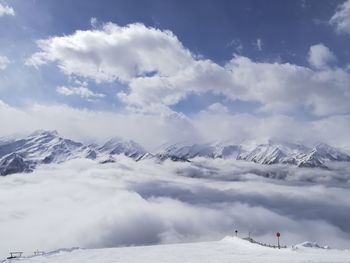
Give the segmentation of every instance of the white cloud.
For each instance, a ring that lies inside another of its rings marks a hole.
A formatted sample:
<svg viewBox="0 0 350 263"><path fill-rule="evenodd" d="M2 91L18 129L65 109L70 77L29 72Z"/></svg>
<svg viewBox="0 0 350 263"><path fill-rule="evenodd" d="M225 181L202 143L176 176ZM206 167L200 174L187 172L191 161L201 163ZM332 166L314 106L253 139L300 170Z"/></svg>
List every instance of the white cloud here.
<svg viewBox="0 0 350 263"><path fill-rule="evenodd" d="M261 50L262 52L263 47L263 43L261 39L259 38L257 38L256 42L256 46L260 52Z"/></svg>
<svg viewBox="0 0 350 263"><path fill-rule="evenodd" d="M237 98L249 101L257 101L263 104L262 110L279 113L288 112L293 112L297 110L303 109L319 116L350 112L350 107L346 100L349 100L348 85L350 78L350 74L341 69L328 69L321 71L315 71L308 68L287 63L267 63L255 62L245 57L236 57L229 62L225 69L231 72L232 84L237 88L227 88L222 92L232 99ZM238 93L238 88L245 92Z"/></svg>
<svg viewBox="0 0 350 263"><path fill-rule="evenodd" d="M244 91L239 91L239 87L234 86L232 82L231 75L222 67L209 60L200 60L192 63L175 74L168 76L157 75L150 77L142 77L133 79L130 83L128 93L120 93L119 97L129 104L145 107L153 103L161 103L167 105L173 105L180 101L190 94L199 94L211 91L218 94L223 92L224 89L232 89L232 93L236 91L237 96Z"/></svg>
<svg viewBox="0 0 350 263"><path fill-rule="evenodd" d="M258 143L265 142L269 140L293 142L300 142L309 145L319 142L326 142L330 144L342 148L350 147L348 132L350 128L350 115L335 116L313 121L301 121L289 116L281 115L276 115L268 117L259 117L249 114L233 114L229 112L219 112L208 109L207 111L203 111L192 117L193 126L200 132L202 138L204 138L208 141L230 141L234 143L238 143L254 141ZM333 127L339 127L336 129Z"/></svg>
<svg viewBox="0 0 350 263"><path fill-rule="evenodd" d="M90 23L93 28L97 28L99 23L98 19L96 17L92 17L90 20Z"/></svg>
<svg viewBox="0 0 350 263"><path fill-rule="evenodd" d="M14 16L15 14L15 12L13 8L7 5L4 5L0 3L0 17L6 15Z"/></svg>
<svg viewBox="0 0 350 263"><path fill-rule="evenodd" d="M56 62L61 70L67 74L73 74L93 79L98 82L105 81L109 82L114 80L127 81L137 76L156 72L161 75L172 75L192 61L191 53L183 47L180 41L169 31L163 31L153 28L149 28L141 24L132 24L122 27L112 23L108 23L98 30L94 30L78 31L72 35L61 37L55 37L38 41L38 45L42 51L35 54L27 60L27 64L29 64L37 66L51 62Z"/></svg>
<svg viewBox="0 0 350 263"><path fill-rule="evenodd" d="M71 35L60 37L55 37L38 41L41 51L34 54L28 59L27 64L38 65L56 62L61 70L67 74L93 79L98 82L122 81L128 85L129 89L118 93L119 98L129 106L144 110L148 108L163 107L176 104L191 94L201 94L210 92L216 94L221 94L232 100L254 101L262 104L261 110L276 113L294 112L302 110L321 116L350 112L348 85L350 81L350 74L343 69L324 67L335 59L331 52L324 45L318 45L311 47L309 57L310 62L316 69L285 63L278 63L256 62L246 57L240 56L233 57L229 62L222 66L208 59L199 58L186 49L176 37L171 32L147 27L141 24L133 24L123 27L108 22L101 29L78 31Z"/></svg>
<svg viewBox="0 0 350 263"><path fill-rule="evenodd" d="M224 68L208 60L197 61L173 76L159 76L136 78L130 83L128 92L119 93L119 97L126 103L146 107L153 103L161 103L167 105L176 104L190 94L199 94L210 92L217 94L222 94L232 100L255 101L262 103L262 111L281 113L292 112L302 109L320 116L341 113L346 113L350 111L350 106L348 102L350 94L347 92L350 74L341 69L328 69L321 71L315 71L308 68L287 63L269 63L255 62L246 57L234 57Z"/></svg>
<svg viewBox="0 0 350 263"><path fill-rule="evenodd" d="M329 67L329 65L333 63L337 60L334 54L324 44L321 43L316 45L311 46L309 51L308 58L310 65L316 68L320 69Z"/></svg>
<svg viewBox="0 0 350 263"><path fill-rule="evenodd" d="M10 64L10 60L5 56L0 56L0 70L2 70L6 69L9 64Z"/></svg>
<svg viewBox="0 0 350 263"><path fill-rule="evenodd" d="M0 118L2 123L0 131L0 136L4 136L16 133L28 134L34 130L40 129L57 130L64 136L77 140L88 141L90 142L96 140L103 142L111 137L118 136L133 139L149 149L172 140L191 140L200 137L188 119L182 115L171 112L166 112L154 114L147 114L140 112L122 112L118 113L114 112L96 111L74 108L64 105L44 105L34 104L22 109L12 107L0 101ZM95 127L103 127L103 129L98 129ZM26 123L25 127L22 123Z"/></svg>
<svg viewBox="0 0 350 263"><path fill-rule="evenodd" d="M215 113L228 113L229 111L229 109L227 107L220 103L215 103L211 104L208 108L208 111Z"/></svg>
<svg viewBox="0 0 350 263"><path fill-rule="evenodd" d="M227 45L229 47L233 47L235 51L235 53L236 53L240 54L243 50L244 48L242 42L238 39L234 39L230 41Z"/></svg>
<svg viewBox="0 0 350 263"><path fill-rule="evenodd" d="M19 132L26 134L38 129L58 130L62 135L79 141L90 142L95 140L103 142L111 137L116 136L132 139L151 150L164 143L173 143L181 141L201 142L216 141L230 141L237 143L253 140L259 142L265 141L269 139L310 144L321 141L340 148L349 147L350 114L330 117L314 121L298 121L291 117L280 115L268 117L259 117L249 114L231 114L222 104L214 104L206 111L202 111L189 117L169 111L170 112L154 109L155 113L133 112L114 112L96 111L72 108L65 105L34 105L21 109L12 107L4 103L0 103L0 117L2 124L0 132L0 137ZM96 127L103 127L103 129L96 129Z"/></svg>
<svg viewBox="0 0 350 263"><path fill-rule="evenodd" d="M84 86L74 87L60 86L56 88L56 90L57 92L62 95L69 96L76 95L86 99L93 98L101 98L105 97L105 95L100 93L95 93L86 87Z"/></svg>
<svg viewBox="0 0 350 263"><path fill-rule="evenodd" d="M340 33L350 34L350 0L348 0L339 6L336 12L332 17L330 20L330 23L335 26L336 30Z"/></svg>

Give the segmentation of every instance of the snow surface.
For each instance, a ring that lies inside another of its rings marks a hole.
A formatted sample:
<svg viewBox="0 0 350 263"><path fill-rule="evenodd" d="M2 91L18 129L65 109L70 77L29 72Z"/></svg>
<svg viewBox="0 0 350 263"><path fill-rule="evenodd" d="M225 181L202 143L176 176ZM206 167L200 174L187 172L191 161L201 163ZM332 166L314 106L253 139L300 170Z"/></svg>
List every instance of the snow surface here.
<svg viewBox="0 0 350 263"><path fill-rule="evenodd" d="M265 247L234 237L227 237L220 241L165 245L111 248L97 249L89 249L61 250L43 255L15 260L7 260L4 262L42 263L40 262L53 263L63 262L68 263L80 263L84 262L105 263L115 262L142 263L153 263L157 262L168 263L197 263L221 263L244 262L248 263L253 262L267 262L271 263L278 262L319 262L330 262L334 263L339 262L349 262L350 256L350 250L322 249L313 247L297 246L291 248L277 249Z"/></svg>

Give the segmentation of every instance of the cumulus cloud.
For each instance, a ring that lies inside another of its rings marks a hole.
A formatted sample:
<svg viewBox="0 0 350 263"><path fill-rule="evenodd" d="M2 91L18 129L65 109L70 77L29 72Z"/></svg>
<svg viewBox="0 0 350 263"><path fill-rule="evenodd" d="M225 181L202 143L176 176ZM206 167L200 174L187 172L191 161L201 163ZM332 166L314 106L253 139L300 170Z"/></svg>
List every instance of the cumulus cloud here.
<svg viewBox="0 0 350 263"><path fill-rule="evenodd" d="M321 43L316 45L311 46L309 52L308 56L308 60L311 66L321 69L329 66L329 65L337 60L335 56L324 44Z"/></svg>
<svg viewBox="0 0 350 263"><path fill-rule="evenodd" d="M106 82L119 81L124 83L129 87L126 91L118 92L118 97L129 106L143 109L174 105L190 95L208 93L221 94L232 100L239 100L258 102L262 104L261 111L283 113L304 110L320 116L350 112L348 86L350 75L345 69L323 67L335 59L330 50L321 44L311 47L309 55L309 61L316 69L285 63L277 63L257 62L242 56L235 56L224 65L219 65L213 61L196 56L183 46L176 36L172 32L144 26L143 24L131 24L123 27L112 23L108 23L97 29L78 31L71 35L50 38L38 41L40 51L34 54L27 60L27 64L38 66L52 62L57 64L64 73L92 79L98 82Z"/></svg>
<svg viewBox="0 0 350 263"><path fill-rule="evenodd" d="M350 1L348 0L344 2L344 3L340 5L335 13L330 20L330 24L334 25L337 31L340 33L350 34Z"/></svg>
<svg viewBox="0 0 350 263"><path fill-rule="evenodd" d="M6 15L13 16L15 15L15 11L14 10L11 6L5 5L4 5L0 3L0 17Z"/></svg>
<svg viewBox="0 0 350 263"><path fill-rule="evenodd" d="M244 100L260 101L263 105L262 110L275 112L279 113L284 112L291 112L303 108L317 115L324 115L344 112L348 112L350 109L346 104L343 96L347 97L347 84L344 80L350 78L349 74L343 70L339 69L320 71L314 71L308 68L287 63L261 63L255 62L245 57L236 57L225 67L232 72L232 77L235 84L246 91L239 97ZM229 89L229 97L236 95Z"/></svg>
<svg viewBox="0 0 350 263"><path fill-rule="evenodd" d="M206 92L213 92L218 94L222 93L224 89L231 89L236 92L235 98L244 91L233 85L230 74L223 68L210 60L201 60L199 61L195 61L186 67L183 68L175 74L168 76L155 75L150 77L142 77L133 79L130 84L128 92L122 92L117 95L126 103L143 107L147 107L147 105L155 103L161 103L165 105L173 105L185 98L190 94L200 94Z"/></svg>
<svg viewBox="0 0 350 263"><path fill-rule="evenodd" d="M271 63L255 62L246 57L238 56L222 67L209 60L198 61L189 67L172 76L159 76L145 77L134 79L130 84L128 93L119 93L119 97L129 104L146 106L153 103L162 103L168 105L174 105L190 94L198 94L209 92L216 94L222 94L232 100L255 101L262 103L261 110L266 112L287 113L302 109L320 116L349 112L350 108L348 103L349 95L347 91L350 78L350 74L340 68L317 71L308 68L287 63Z"/></svg>
<svg viewBox="0 0 350 263"><path fill-rule="evenodd" d="M76 95L86 99L93 98L101 98L105 97L105 95L100 93L95 93L88 88L84 86L74 87L60 86L56 88L56 90L57 92L62 95L69 96Z"/></svg>
<svg viewBox="0 0 350 263"><path fill-rule="evenodd" d="M0 56L0 70L2 70L6 69L9 64L10 64L10 60L5 56Z"/></svg>
<svg viewBox="0 0 350 263"><path fill-rule="evenodd" d="M161 75L171 75L189 63L192 59L191 53L183 47L181 43L172 32L147 27L142 24L131 24L124 27L111 23L107 23L100 29L82 31L78 31L71 35L60 37L55 37L37 41L41 51L35 54L27 60L27 64L38 66L44 64L51 62L56 62L61 70L67 74L74 74L93 79L99 82L105 81L109 82L114 80L127 81L135 77L150 74L156 72Z"/></svg>
<svg viewBox="0 0 350 263"><path fill-rule="evenodd" d="M259 171L260 166L252 164L241 164L225 160L198 160L193 163L180 163L166 162L158 164L151 161L137 162L120 156L116 162L102 165L90 160L75 160L59 165L44 165L31 174L21 174L0 178L2 188L0 201L6 203L0 215L0 232L9 238L0 244L0 255L4 257L9 251L18 250L30 253L36 249L45 250L77 246L90 248L210 240L219 239L232 233L233 229L237 228L242 237L250 231L254 238L266 242L274 242L274 233L277 229L283 233L283 242L288 245L308 240L312 240L335 247L348 247L350 234L349 219L350 198L347 184L336 185L334 181L320 185L308 184L301 187L299 182L287 181L281 182L262 177L269 171ZM289 177L293 177L292 170Z"/></svg>

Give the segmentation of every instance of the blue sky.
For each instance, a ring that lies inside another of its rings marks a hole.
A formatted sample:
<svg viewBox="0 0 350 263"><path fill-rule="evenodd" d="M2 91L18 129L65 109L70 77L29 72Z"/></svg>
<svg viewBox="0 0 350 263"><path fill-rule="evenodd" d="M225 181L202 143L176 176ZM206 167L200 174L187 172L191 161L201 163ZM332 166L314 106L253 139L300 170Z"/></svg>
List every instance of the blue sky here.
<svg viewBox="0 0 350 263"><path fill-rule="evenodd" d="M349 69L350 53L348 47L350 39L350 1L291 0L241 1L182 1L157 0L149 1L123 0L118 1L48 0L1 0L0 17L0 57L7 58L0 72L0 99L4 105L27 114L37 105L49 107L67 107L72 110L85 110L92 112L162 116L176 116L183 122L193 123L204 114L230 115L222 121L232 122L229 118L256 118L261 121L265 118L283 118L308 125L316 121L325 121L331 118L343 118L343 123L347 126L350 108L347 104L350 89L347 81L350 77ZM130 43L120 46L118 38L129 38ZM74 41L76 49L66 46ZM129 59L122 54L128 54L133 57ZM44 40L44 44L39 45L38 40Z"/></svg>

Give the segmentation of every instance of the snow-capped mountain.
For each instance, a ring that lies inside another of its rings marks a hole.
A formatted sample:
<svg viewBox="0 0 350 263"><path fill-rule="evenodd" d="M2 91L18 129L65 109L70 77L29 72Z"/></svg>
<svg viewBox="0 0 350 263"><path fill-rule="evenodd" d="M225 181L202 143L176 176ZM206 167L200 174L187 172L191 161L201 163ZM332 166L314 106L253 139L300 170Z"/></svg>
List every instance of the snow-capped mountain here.
<svg viewBox="0 0 350 263"><path fill-rule="evenodd" d="M194 158L199 157L215 159L219 158L226 159L242 160L256 163L269 165L274 164L281 164L294 165L300 167L310 167L327 168L327 162L334 161L350 162L350 155L326 144L320 143L311 148L300 144L270 142L252 147L247 147L248 144L238 145L230 143L206 143L202 144L184 143L184 142L166 146L164 149L152 154L146 151L142 146L131 140L127 140L117 137L111 139L101 146L97 145L87 145L68 139L63 138L55 131L37 131L24 138L0 138L0 175L5 175L15 173L33 171L37 165L53 163L58 163L77 158L97 159L100 163L115 162L114 155L124 155L137 161L149 159L155 159L159 161L169 160L174 161L189 161Z"/></svg>
<svg viewBox="0 0 350 263"><path fill-rule="evenodd" d="M318 144L313 147L308 147L301 144L283 143L278 143L270 142L265 144L260 144L251 149L249 149L243 145L227 144L222 143L208 144L187 144L181 143L172 145L167 147L157 155L160 156L164 159L167 157L171 159L178 158L181 160L189 160L196 157L217 158L229 158L253 162L261 164L284 164L295 165L301 167L315 167L326 168L326 161L350 161L350 156L347 154L335 148L323 143Z"/></svg>
<svg viewBox="0 0 350 263"><path fill-rule="evenodd" d="M219 158L237 158L242 151L242 147L238 145L230 144L219 143L209 144L210 143L204 144L196 144L176 143L178 144L171 145L167 147L158 154L164 156L175 157L183 159L191 159L196 157Z"/></svg>
<svg viewBox="0 0 350 263"><path fill-rule="evenodd" d="M346 153L339 150L324 143L319 143L314 147L313 151L319 158L328 160L339 161L350 161L350 156Z"/></svg>
<svg viewBox="0 0 350 263"><path fill-rule="evenodd" d="M335 148L323 143L318 144L311 148L300 144L283 143L285 144L271 143L258 145L256 148L251 151L241 155L237 158L242 160L251 161L262 164L289 164L296 165L300 167L315 167L326 168L326 161L350 161L350 156L343 152Z"/></svg>
<svg viewBox="0 0 350 263"><path fill-rule="evenodd" d="M240 154L237 159L256 162L262 164L273 164L280 163L297 164L293 157L305 152L308 150L305 146L297 144L278 144L268 143L266 144L261 144L257 146L251 151L246 151Z"/></svg>
<svg viewBox="0 0 350 263"><path fill-rule="evenodd" d="M136 160L142 157L146 152L142 147L134 142L120 139L113 139L104 144L102 147L95 145L85 145L79 142L63 138L55 131L37 131L24 138L14 139L12 138L8 140L4 139L0 141L0 175L4 175L22 172L30 172L39 164L59 163L76 158L81 158L96 159L102 156L105 158L110 158L110 156L118 154L123 154Z"/></svg>
<svg viewBox="0 0 350 263"><path fill-rule="evenodd" d="M116 155L123 154L128 157L138 160L142 158L147 152L142 146L131 140L125 140L116 136L108 141L101 147L97 148L97 150L101 153L107 154L110 155Z"/></svg>
<svg viewBox="0 0 350 263"><path fill-rule="evenodd" d="M58 163L74 158L82 157L94 159L96 156L94 149L85 146L81 143L60 137L56 131L37 131L24 138L16 139L12 139L8 141L2 141L0 145L0 175L4 175L12 173L32 171L37 164Z"/></svg>
<svg viewBox="0 0 350 263"><path fill-rule="evenodd" d="M285 144L268 142L270 143L265 144L261 144L254 148L253 150L240 154L237 159L241 160L250 161L262 164L287 164L296 165L300 167L321 167L325 168L323 161L320 156L316 155L314 151L308 147L300 144L296 144L286 143Z"/></svg>

